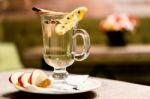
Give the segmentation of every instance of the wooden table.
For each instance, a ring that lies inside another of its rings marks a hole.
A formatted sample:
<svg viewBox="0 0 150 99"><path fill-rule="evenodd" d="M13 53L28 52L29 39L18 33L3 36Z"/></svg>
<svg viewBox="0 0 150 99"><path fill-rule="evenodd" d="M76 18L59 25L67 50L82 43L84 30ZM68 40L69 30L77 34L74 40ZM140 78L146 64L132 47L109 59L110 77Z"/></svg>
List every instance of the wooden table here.
<svg viewBox="0 0 150 99"><path fill-rule="evenodd" d="M77 94L67 95L44 95L34 94L22 92L20 92L16 89L9 83L8 79L10 75L11 74L16 71L21 71L19 70L13 70L15 71L0 72L0 99L35 99L39 98L44 99L58 99L56 98L63 99L150 99L150 86L148 86L136 84L125 82L112 80L108 79L100 78L94 78L100 80L102 84L102 86L95 90L89 92ZM23 71L31 70L33 69L23 69Z"/></svg>

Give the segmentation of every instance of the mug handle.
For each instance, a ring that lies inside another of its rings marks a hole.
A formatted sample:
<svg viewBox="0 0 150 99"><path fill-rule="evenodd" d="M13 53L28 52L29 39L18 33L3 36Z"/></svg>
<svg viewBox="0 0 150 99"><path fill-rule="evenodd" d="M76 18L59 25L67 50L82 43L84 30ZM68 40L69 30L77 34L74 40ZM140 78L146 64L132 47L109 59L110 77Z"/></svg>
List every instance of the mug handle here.
<svg viewBox="0 0 150 99"><path fill-rule="evenodd" d="M75 52L73 52L75 56L75 60L77 61L81 61L87 58L89 54L90 46L90 41L89 34L83 29L74 29L74 30L73 34L74 32L73 37L73 51ZM81 36L82 37L84 46L83 47L83 51L81 53L77 53L76 50L76 44L77 46L76 41L77 36Z"/></svg>

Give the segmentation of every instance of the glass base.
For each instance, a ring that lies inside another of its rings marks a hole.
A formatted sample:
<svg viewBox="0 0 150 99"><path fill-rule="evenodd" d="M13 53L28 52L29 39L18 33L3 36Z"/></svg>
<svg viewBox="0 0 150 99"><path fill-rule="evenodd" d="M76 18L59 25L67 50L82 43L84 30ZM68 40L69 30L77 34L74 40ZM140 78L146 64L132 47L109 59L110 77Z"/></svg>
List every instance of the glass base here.
<svg viewBox="0 0 150 99"><path fill-rule="evenodd" d="M54 80L60 82L58 81L62 82L65 81L68 76L68 71L67 73L66 68L60 68L58 69L54 69L52 76L54 79Z"/></svg>

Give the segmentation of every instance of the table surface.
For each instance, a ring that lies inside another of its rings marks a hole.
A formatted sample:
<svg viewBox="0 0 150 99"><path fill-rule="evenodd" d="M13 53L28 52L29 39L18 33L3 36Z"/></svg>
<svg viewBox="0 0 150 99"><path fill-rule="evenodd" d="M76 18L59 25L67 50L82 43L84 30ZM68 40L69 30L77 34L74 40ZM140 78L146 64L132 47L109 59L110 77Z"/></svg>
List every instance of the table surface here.
<svg viewBox="0 0 150 99"><path fill-rule="evenodd" d="M21 92L14 88L15 87L11 85L8 80L9 76L14 72L19 71L30 71L33 69L22 69L20 70L16 70L10 71L0 72L0 99L25 99L32 98L34 99L38 97L39 98L45 99L47 98L51 99L55 98L68 99L150 99L150 86L136 84L120 81L113 80L101 78L94 78L100 80L102 84L102 86L92 91L78 94L64 95L47 95L33 94L29 93Z"/></svg>

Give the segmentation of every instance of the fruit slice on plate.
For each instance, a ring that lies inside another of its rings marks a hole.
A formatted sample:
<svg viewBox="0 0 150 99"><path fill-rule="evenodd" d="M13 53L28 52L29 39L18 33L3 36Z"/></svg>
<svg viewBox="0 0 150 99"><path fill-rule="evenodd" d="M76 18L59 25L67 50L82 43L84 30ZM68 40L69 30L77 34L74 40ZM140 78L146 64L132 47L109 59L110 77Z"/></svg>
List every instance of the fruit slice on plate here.
<svg viewBox="0 0 150 99"><path fill-rule="evenodd" d="M36 70L32 72L30 77L29 80L28 80L30 84L35 85L39 87L46 87L52 84L52 80L49 80L47 75L46 74L46 73L41 70Z"/></svg>
<svg viewBox="0 0 150 99"><path fill-rule="evenodd" d="M48 78L48 77L44 71L40 70L35 70L31 73L25 72L17 72L13 74L9 77L9 81L17 87L30 88L31 90L33 86L31 85L34 85L38 87L42 87L44 88L48 86L52 85L53 79Z"/></svg>
<svg viewBox="0 0 150 99"><path fill-rule="evenodd" d="M87 11L87 8L85 7L80 7L74 10L70 13L65 16L64 18L59 21L61 23L57 25L55 29L56 33L60 35L64 35L66 32L70 30L77 25L78 22L83 19L84 16Z"/></svg>
<svg viewBox="0 0 150 99"><path fill-rule="evenodd" d="M29 79L31 75L31 73L25 73L23 74L18 78L18 82L20 86L24 87L24 88L29 85Z"/></svg>
<svg viewBox="0 0 150 99"><path fill-rule="evenodd" d="M13 84L18 85L18 78L24 73L22 72L15 72L17 73L13 73L9 78L9 81Z"/></svg>

